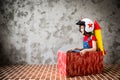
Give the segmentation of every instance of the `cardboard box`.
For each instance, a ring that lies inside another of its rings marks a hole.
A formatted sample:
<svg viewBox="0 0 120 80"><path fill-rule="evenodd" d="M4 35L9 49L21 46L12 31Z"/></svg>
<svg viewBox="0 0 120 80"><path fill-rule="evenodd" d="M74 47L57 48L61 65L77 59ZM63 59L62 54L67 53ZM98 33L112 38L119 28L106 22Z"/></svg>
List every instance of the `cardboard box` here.
<svg viewBox="0 0 120 80"><path fill-rule="evenodd" d="M102 73L103 69L103 57L102 52L97 52L97 51L95 52L87 53L82 56L79 54L81 53L69 52L58 51L58 73L63 76L81 76L95 74Z"/></svg>

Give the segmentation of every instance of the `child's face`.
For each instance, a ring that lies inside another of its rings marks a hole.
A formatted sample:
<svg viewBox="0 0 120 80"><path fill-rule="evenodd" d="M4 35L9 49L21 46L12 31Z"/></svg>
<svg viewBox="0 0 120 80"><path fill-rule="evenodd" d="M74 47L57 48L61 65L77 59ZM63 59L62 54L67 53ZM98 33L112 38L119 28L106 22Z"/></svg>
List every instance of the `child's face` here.
<svg viewBox="0 0 120 80"><path fill-rule="evenodd" d="M84 26L82 25L79 26L79 30L84 36Z"/></svg>

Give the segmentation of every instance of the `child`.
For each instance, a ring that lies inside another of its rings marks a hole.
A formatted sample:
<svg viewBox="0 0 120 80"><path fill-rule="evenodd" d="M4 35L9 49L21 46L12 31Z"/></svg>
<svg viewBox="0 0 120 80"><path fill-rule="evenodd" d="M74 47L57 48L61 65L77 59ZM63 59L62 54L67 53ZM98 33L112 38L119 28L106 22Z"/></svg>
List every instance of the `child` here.
<svg viewBox="0 0 120 80"><path fill-rule="evenodd" d="M87 52L91 52L96 51L96 38L93 34L94 27L94 23L89 19L88 18L84 18L84 19L78 21L76 24L79 25L79 30L83 35L84 36L83 41L83 48L82 49L80 48L70 49L75 52L80 52L82 55L86 53Z"/></svg>

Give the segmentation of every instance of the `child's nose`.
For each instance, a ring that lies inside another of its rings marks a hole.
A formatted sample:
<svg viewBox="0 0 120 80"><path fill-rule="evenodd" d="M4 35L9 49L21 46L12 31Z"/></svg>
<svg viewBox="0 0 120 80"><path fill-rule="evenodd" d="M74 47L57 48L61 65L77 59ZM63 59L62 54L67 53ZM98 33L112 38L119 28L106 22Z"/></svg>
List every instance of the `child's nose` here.
<svg viewBox="0 0 120 80"><path fill-rule="evenodd" d="M81 32L81 29L78 30Z"/></svg>

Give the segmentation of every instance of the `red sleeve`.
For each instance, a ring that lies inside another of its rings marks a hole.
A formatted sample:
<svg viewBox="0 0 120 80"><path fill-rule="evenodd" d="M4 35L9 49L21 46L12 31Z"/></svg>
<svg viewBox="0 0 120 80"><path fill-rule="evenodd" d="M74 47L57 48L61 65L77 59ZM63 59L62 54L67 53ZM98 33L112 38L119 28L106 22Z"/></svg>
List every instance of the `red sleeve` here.
<svg viewBox="0 0 120 80"><path fill-rule="evenodd" d="M92 40L97 41L96 37L93 35L92 38Z"/></svg>

